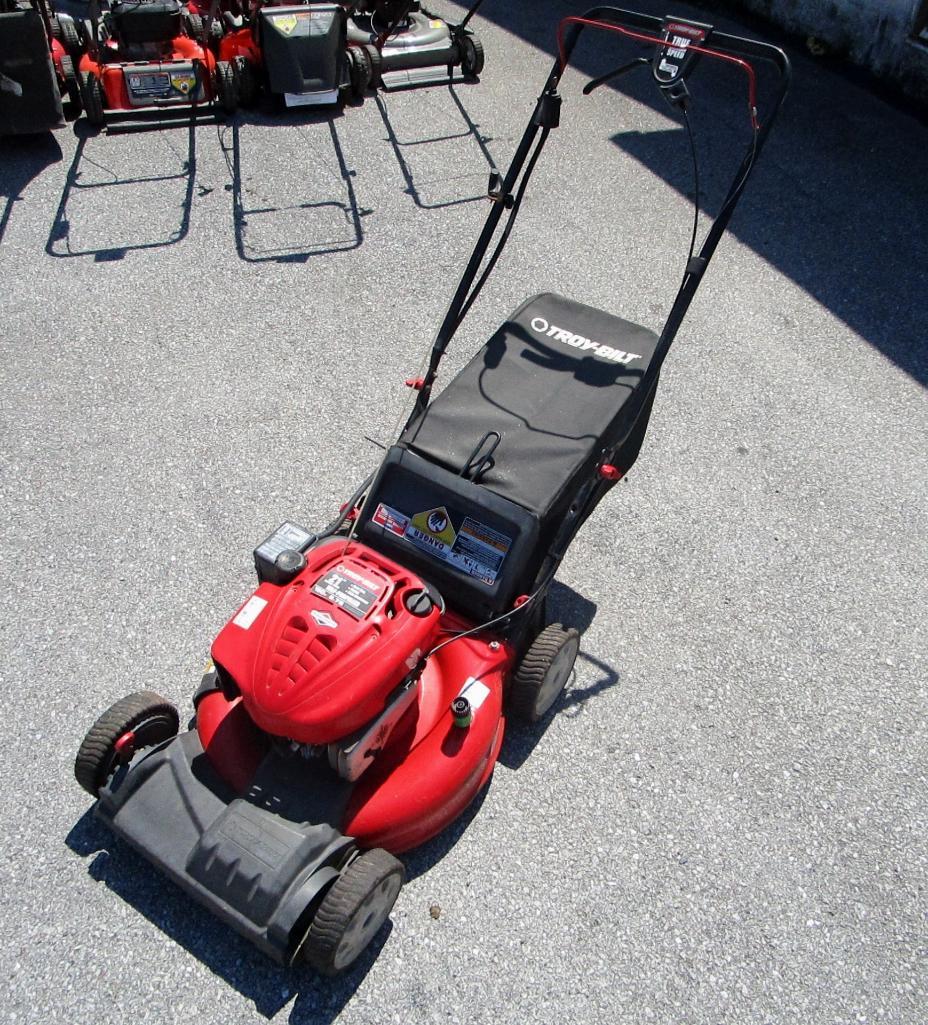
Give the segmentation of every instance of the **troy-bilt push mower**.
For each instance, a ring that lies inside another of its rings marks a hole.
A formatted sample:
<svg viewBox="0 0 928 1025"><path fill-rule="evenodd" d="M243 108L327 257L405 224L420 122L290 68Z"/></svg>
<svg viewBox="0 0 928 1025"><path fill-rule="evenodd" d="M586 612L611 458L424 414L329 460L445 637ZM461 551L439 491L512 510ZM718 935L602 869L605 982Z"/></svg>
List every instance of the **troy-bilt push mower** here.
<svg viewBox="0 0 928 1025"><path fill-rule="evenodd" d="M372 76L372 48L348 44L348 15L344 5L337 3L271 3L260 0L250 8L247 25L237 27L239 19L226 13L229 30L219 42L219 59L231 64L237 76L242 104L249 105L261 87L288 107L342 104L349 96L359 100L367 92Z"/></svg>
<svg viewBox="0 0 928 1025"><path fill-rule="evenodd" d="M238 104L238 85L232 65L216 59L206 44L198 9L175 0L116 0L102 13L94 0L89 49L80 62L80 76L85 114L92 125L103 126L109 119L125 121L144 115L185 116L200 109L211 111L217 104L226 113L234 112Z"/></svg>
<svg viewBox="0 0 928 1025"><path fill-rule="evenodd" d="M506 176L491 175L491 211L435 340L407 425L375 473L348 501L339 517L318 535L286 522L254 551L259 584L211 646L213 664L194 697L195 725L178 736L178 712L155 693L135 693L114 704L90 729L75 760L76 779L96 798L97 815L188 892L279 962L305 959L324 973L342 970L358 956L389 914L405 876L396 854L425 842L457 817L490 778L508 717L536 721L552 707L570 675L580 642L576 631L545 620L545 597L567 546L600 499L634 463L644 437L663 361L754 166L785 92L790 66L780 49L690 21L602 7L560 23L557 58ZM747 150L698 255L691 250L682 282L661 334L554 293L525 300L448 386L430 402L441 357L501 254L548 135L559 123L558 83L583 29L603 29L639 52L611 73L587 84L585 92L625 71L641 69L689 124L690 83L700 58L719 60L745 79ZM770 62L780 74L765 109L758 115L752 59ZM487 259L503 213L509 217Z"/></svg>
<svg viewBox="0 0 928 1025"><path fill-rule="evenodd" d="M350 42L368 47L372 58L372 84L391 88L450 81L457 66L467 80L477 78L484 67L484 51L480 40L467 26L484 0L475 0L460 23L452 25L412 0L362 0L354 5L349 25Z"/></svg>
<svg viewBox="0 0 928 1025"><path fill-rule="evenodd" d="M16 0L0 0L0 135L44 132L64 125L65 103L69 106L68 113L75 118L81 111L81 97L74 61L78 59L82 46L75 24L68 15L54 15L45 0L31 0L27 3Z"/></svg>

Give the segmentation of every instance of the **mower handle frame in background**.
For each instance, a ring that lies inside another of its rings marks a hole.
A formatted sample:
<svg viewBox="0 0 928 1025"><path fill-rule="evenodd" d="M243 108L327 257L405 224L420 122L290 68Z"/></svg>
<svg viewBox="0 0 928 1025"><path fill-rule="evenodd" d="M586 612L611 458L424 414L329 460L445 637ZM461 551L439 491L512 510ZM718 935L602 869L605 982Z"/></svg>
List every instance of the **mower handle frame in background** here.
<svg viewBox="0 0 928 1025"><path fill-rule="evenodd" d="M535 164L551 130L559 125L561 98L557 89L584 28L593 27L663 47L671 45L666 23L670 20L692 25L688 18L667 19L611 6L598 6L579 16L567 16L558 25L558 54L504 178L494 171L491 175L491 209L433 343L425 376L415 381L417 396L405 426L409 428L427 408L441 358L504 249ZM787 93L791 77L791 64L784 50L771 44L710 28L707 46L698 46L699 54L739 65L748 73L752 137L717 215L703 241L698 254L689 259L686 270L660 334L656 351L638 387L646 397L654 387L663 363L762 150ZM745 62L753 58L773 65L779 75L760 122L752 100L753 68ZM484 267L484 261L504 211L509 215L495 250ZM589 85L601 84L622 68ZM665 88L655 80L657 89Z"/></svg>

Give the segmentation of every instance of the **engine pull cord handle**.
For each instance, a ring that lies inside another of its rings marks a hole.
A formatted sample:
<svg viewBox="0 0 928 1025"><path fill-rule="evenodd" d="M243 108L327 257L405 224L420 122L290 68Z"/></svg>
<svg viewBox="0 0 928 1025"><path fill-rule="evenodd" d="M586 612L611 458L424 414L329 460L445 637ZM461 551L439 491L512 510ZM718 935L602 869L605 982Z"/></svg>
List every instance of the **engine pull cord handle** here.
<svg viewBox="0 0 928 1025"><path fill-rule="evenodd" d="M662 48L672 44L668 36L660 37L632 30L618 25L579 16L569 16L562 19L558 26L557 37L559 60L559 74L563 74L568 64L564 35L569 23L611 31L637 41L651 44ZM760 127L758 116L756 94L756 76L753 66L745 60L689 41L687 50L712 57L737 66L746 74L748 82L748 104L750 121L753 129L757 131ZM634 66L634 62L598 80L593 80L584 90L585 95L604 81Z"/></svg>

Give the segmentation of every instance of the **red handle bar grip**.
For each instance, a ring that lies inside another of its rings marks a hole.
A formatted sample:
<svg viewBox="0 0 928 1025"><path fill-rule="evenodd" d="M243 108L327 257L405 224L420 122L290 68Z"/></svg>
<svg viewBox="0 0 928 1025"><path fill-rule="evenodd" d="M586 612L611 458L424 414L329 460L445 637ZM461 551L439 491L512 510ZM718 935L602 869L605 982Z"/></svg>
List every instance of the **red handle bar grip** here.
<svg viewBox="0 0 928 1025"><path fill-rule="evenodd" d="M566 68L568 60L565 50L564 37L565 28L569 24L577 24L612 31L635 40L661 46L668 45L668 40L632 30L610 23L577 16L567 16L559 22L557 33L558 50L561 74ZM690 43L687 49L733 64L741 68L747 74L749 111L752 126L755 130L760 127L757 115L756 90L756 78L753 66L746 61L722 52Z"/></svg>

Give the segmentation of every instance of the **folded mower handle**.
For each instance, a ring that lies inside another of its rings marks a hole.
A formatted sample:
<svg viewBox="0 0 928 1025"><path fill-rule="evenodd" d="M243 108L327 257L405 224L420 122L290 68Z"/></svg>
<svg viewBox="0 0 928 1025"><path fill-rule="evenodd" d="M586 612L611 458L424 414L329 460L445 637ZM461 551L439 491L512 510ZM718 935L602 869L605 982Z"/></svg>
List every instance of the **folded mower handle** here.
<svg viewBox="0 0 928 1025"><path fill-rule="evenodd" d="M508 239L530 177L550 131L559 125L561 101L557 88L583 30L588 27L609 31L652 48L650 57L637 56L618 69L590 82L584 92L634 67L650 63L655 84L675 106L685 107L690 97L684 81L699 56L715 59L738 69L747 77L751 140L727 194L698 254L688 261L685 274L659 338L659 342L640 387L645 394L652 387L669 348L740 197L786 94L790 77L790 63L784 51L770 44L717 31L712 26L681 18L661 18L610 6L599 6L580 16L568 16L558 24L558 54L505 176L493 173L489 195L493 202L482 231L433 342L427 369L417 388L417 398L405 426L411 427L427 407L440 362L451 340L492 271ZM771 63L778 72L777 81L760 119L758 115L755 71L748 59ZM504 211L509 217L491 254L486 257Z"/></svg>

